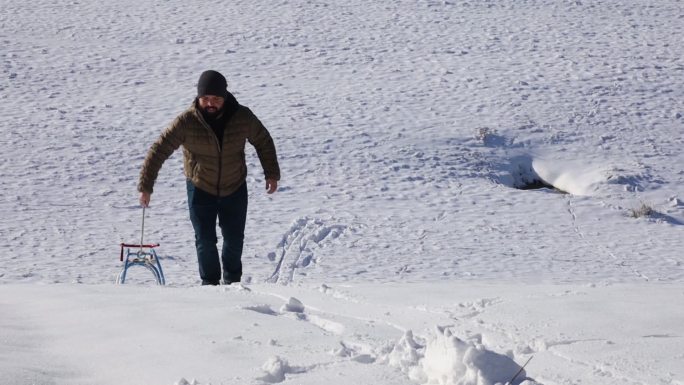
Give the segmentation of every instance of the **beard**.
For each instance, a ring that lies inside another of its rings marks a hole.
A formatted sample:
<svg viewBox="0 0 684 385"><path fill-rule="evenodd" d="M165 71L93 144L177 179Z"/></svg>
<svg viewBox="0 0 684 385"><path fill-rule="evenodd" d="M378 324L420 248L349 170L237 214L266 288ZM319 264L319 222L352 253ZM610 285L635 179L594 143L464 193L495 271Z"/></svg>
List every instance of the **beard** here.
<svg viewBox="0 0 684 385"><path fill-rule="evenodd" d="M221 110L213 106L211 107L202 108L203 115L207 118L211 120L215 119L216 118L220 115Z"/></svg>

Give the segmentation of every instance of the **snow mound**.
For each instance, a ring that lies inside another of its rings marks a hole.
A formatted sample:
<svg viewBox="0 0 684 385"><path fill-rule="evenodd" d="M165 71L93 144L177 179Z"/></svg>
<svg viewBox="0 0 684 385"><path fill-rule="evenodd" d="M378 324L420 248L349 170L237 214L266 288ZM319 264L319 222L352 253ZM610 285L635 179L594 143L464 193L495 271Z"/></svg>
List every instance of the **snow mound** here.
<svg viewBox="0 0 684 385"><path fill-rule="evenodd" d="M598 189L601 184L606 182L606 170L599 167L588 167L572 162L555 162L539 159L534 159L531 166L540 179L560 190L574 195L583 196L591 195Z"/></svg>
<svg viewBox="0 0 684 385"><path fill-rule="evenodd" d="M272 356L262 365L262 369L265 373L261 376L256 379L260 380L266 383L279 383L285 381L285 375L289 373L298 373L302 370L295 368L291 367L287 361L277 356Z"/></svg>
<svg viewBox="0 0 684 385"><path fill-rule="evenodd" d="M437 327L432 336L428 338L424 347L416 342L411 331L406 332L386 358L389 365L400 368L403 372L407 373L412 380L429 385L492 385L508 383L520 369L519 365L509 357L486 349L477 341L464 341L453 335L452 331L448 328ZM522 384L526 378L526 374L523 369L512 384ZM526 385L534 382L525 381Z"/></svg>
<svg viewBox="0 0 684 385"><path fill-rule="evenodd" d="M303 313L305 311L305 307L301 301L296 298L292 297L288 298L288 302L283 305L280 310L282 312Z"/></svg>
<svg viewBox="0 0 684 385"><path fill-rule="evenodd" d="M395 346L387 358L388 364L391 366L401 368L405 373L410 368L419 365L419 361L421 357L417 351L423 347L415 341L412 330L405 331L405 333Z"/></svg>

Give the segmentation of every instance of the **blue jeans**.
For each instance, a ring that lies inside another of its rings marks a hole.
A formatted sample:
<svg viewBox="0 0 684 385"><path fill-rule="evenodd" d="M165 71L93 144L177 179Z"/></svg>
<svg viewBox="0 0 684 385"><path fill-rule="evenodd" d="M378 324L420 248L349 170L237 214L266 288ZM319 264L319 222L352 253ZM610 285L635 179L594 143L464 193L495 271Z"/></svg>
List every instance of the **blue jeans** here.
<svg viewBox="0 0 684 385"><path fill-rule="evenodd" d="M246 182L236 191L227 197L220 197L196 188L188 179L187 186L188 202L191 220L194 230L200 277L204 283L216 284L220 282L223 273L223 279L230 282L239 282L242 275L242 267L241 258L243 247L248 200ZM223 244L220 261L218 254L217 243L216 222L217 218L223 239ZM222 270L220 262L224 265Z"/></svg>

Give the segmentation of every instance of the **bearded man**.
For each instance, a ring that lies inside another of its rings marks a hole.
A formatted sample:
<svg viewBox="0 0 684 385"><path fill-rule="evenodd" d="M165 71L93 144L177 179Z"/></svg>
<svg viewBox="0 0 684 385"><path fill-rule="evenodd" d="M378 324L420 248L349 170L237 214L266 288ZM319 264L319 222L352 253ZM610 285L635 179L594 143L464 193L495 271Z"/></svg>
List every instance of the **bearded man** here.
<svg viewBox="0 0 684 385"><path fill-rule="evenodd" d="M182 145L190 217L194 230L200 277L203 285L229 284L240 281L242 276L242 255L248 200L246 181L247 169L245 158L245 146L247 141L254 146L263 169L267 193L271 194L277 191L280 171L275 148L271 135L250 109L239 104L233 95L228 91L225 77L218 72L211 70L202 73L197 84L197 96L190 107L178 116L151 147L143 163L138 186L141 206L148 207L156 178L164 162L177 149ZM223 239L222 251L219 258L216 228L217 218Z"/></svg>

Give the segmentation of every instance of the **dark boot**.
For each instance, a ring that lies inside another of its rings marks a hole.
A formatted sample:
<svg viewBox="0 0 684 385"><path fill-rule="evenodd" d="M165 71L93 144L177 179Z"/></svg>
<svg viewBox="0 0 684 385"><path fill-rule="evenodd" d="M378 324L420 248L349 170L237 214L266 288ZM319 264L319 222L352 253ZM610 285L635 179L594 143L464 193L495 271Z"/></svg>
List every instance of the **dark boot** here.
<svg viewBox="0 0 684 385"><path fill-rule="evenodd" d="M241 277L239 276L234 275L224 270L223 275L223 280L220 282L224 285L229 285L233 283L238 283L241 281Z"/></svg>

